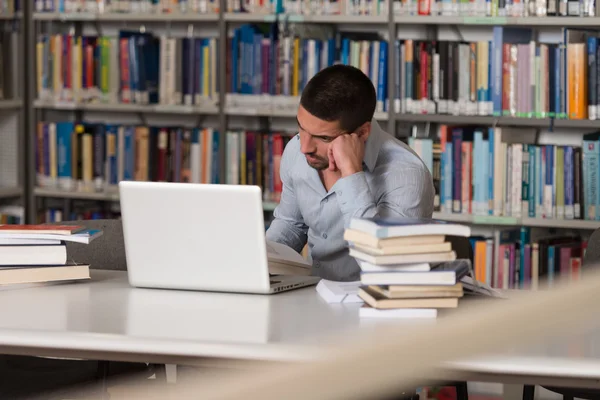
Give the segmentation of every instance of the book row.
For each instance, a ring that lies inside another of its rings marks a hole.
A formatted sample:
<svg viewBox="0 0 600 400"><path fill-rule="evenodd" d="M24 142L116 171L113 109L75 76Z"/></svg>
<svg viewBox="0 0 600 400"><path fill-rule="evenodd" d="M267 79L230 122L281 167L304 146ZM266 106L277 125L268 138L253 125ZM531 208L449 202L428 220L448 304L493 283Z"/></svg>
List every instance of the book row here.
<svg viewBox="0 0 600 400"><path fill-rule="evenodd" d="M362 70L371 80L377 92L378 111L387 111L387 87L388 43L375 34L337 32L325 28L315 29L300 24L289 30L280 31L279 24L270 24L266 33L263 26L249 24L236 29L228 49L228 93L249 94L257 95L262 94L292 96L299 96L308 81L320 70L337 63L351 65Z"/></svg>
<svg viewBox="0 0 600 400"><path fill-rule="evenodd" d="M220 2L216 0L35 0L35 12L84 13L142 13L151 14L198 13L202 14L219 12ZM344 0L334 1L296 0L272 0L268 1L256 0L226 0L226 12L264 13L280 13L312 15L388 15L388 0L372 0L358 1Z"/></svg>
<svg viewBox="0 0 600 400"><path fill-rule="evenodd" d="M438 211L474 215L490 215L522 218L568 219L600 220L600 133L585 134L581 146L538 145L523 143L508 143L504 141L502 129L497 127L483 129L440 126L439 139L409 138L409 144L424 161L432 173L436 190L435 204Z"/></svg>
<svg viewBox="0 0 600 400"><path fill-rule="evenodd" d="M65 215L64 209L51 207L39 210L37 214L37 223L52 223L66 221L88 220L109 219L117 219L121 217L121 215L119 211L87 204L88 205L78 205L67 215Z"/></svg>
<svg viewBox="0 0 600 400"><path fill-rule="evenodd" d="M23 223L24 219L24 209L20 206L16 206L9 205L5 206L0 206L0 225L5 224L19 224Z"/></svg>
<svg viewBox="0 0 600 400"><path fill-rule="evenodd" d="M22 6L21 1L23 0L0 0L0 15L5 14L11 14L22 10Z"/></svg>
<svg viewBox="0 0 600 400"><path fill-rule="evenodd" d="M456 16L519 17L536 16L540 17L551 16L594 17L598 11L595 0L569 0L565 1L553 0L471 0L467 1L447 0L395 0L392 5L395 15L422 15Z"/></svg>
<svg viewBox="0 0 600 400"><path fill-rule="evenodd" d="M395 42L394 56L399 67L394 73L394 106L397 113L420 113L466 115L485 115L536 118L597 119L600 111L600 73L598 33L562 28L562 41L558 43L539 43L535 41L532 29L494 27L492 41L469 42L401 40Z"/></svg>
<svg viewBox="0 0 600 400"><path fill-rule="evenodd" d="M174 13L218 13L219 9L219 0L34 0L34 8L36 12L80 13L163 13L167 14Z"/></svg>
<svg viewBox="0 0 600 400"><path fill-rule="evenodd" d="M532 240L529 228L524 227L520 229L496 231L494 238L475 236L470 238L474 253L474 270L476 280L487 284L494 288L503 289L530 289L535 290L539 288L552 287L553 282L560 277L572 280L580 279L583 259L587 248L587 240L577 236L551 236Z"/></svg>
<svg viewBox="0 0 600 400"><path fill-rule="evenodd" d="M184 38L160 37L137 32L121 31L118 37L77 36L72 34L41 35L37 42L37 82L38 98L43 101L66 102L95 102L137 104L198 105L217 97L218 85L217 48L219 39L188 37Z"/></svg>
<svg viewBox="0 0 600 400"><path fill-rule="evenodd" d="M291 137L287 134L244 131L228 131L224 137L212 128L194 128L83 124L68 122L39 122L36 136L36 169L38 186L68 191L99 192L116 189L117 183L124 180L242 184L249 184L262 186L265 201L278 201L281 190L281 183L279 179L279 164L283 149ZM226 171L220 171L219 158L221 147L226 153Z"/></svg>

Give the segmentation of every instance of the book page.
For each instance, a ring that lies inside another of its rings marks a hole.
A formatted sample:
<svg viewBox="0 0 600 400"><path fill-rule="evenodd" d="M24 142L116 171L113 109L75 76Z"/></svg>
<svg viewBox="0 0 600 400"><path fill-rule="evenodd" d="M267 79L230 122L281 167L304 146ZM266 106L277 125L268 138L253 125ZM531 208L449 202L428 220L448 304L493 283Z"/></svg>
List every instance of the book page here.
<svg viewBox="0 0 600 400"><path fill-rule="evenodd" d="M310 267L310 263L298 253L291 248L283 244L267 240L266 239L266 244L268 260L278 261L278 262L291 264L296 265L300 264L301 266Z"/></svg>

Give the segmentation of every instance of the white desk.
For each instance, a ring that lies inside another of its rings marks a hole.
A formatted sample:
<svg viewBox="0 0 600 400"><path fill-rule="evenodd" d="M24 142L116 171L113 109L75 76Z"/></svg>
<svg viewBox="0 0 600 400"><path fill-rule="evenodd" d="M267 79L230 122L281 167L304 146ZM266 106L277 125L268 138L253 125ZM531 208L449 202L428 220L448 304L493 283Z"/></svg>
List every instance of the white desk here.
<svg viewBox="0 0 600 400"><path fill-rule="evenodd" d="M323 335L343 335L345 331L375 328L382 320L361 320L358 316L358 304L326 304L312 287L274 295L243 295L130 288L123 272L92 271L93 282L0 291L0 353L150 362L172 364L186 364L204 359L260 361L300 361L318 357L318 344ZM538 346L510 349L506 352L476 359L467 359L440 366L444 371L467 372L469 381L487 381L503 383L524 383L600 387L600 329L587 333L575 332L558 342L547 343L541 339Z"/></svg>

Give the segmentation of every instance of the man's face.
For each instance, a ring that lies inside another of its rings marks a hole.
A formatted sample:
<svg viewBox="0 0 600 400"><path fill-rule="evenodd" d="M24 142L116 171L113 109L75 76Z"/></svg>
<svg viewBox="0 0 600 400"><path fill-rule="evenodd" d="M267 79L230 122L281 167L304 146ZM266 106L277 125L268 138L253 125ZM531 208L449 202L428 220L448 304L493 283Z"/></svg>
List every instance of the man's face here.
<svg viewBox="0 0 600 400"><path fill-rule="evenodd" d="M332 141L343 133L337 121L330 122L322 120L314 116L307 111L300 105L297 114L297 120L302 153L305 155L308 164L313 168L320 170L326 169L329 165L328 151Z"/></svg>

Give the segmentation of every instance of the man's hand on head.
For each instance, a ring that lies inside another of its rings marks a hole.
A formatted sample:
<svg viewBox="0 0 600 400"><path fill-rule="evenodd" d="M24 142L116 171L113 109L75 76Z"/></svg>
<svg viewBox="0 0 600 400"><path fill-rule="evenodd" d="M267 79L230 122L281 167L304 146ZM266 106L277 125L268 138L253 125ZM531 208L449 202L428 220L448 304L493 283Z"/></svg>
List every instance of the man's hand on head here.
<svg viewBox="0 0 600 400"><path fill-rule="evenodd" d="M360 137L355 133L350 134L345 134L341 135L332 141L328 153L329 159L330 161L329 170L334 171L340 171L342 177L344 177L352 175L363 170L362 168L365 150L365 140Z"/></svg>

